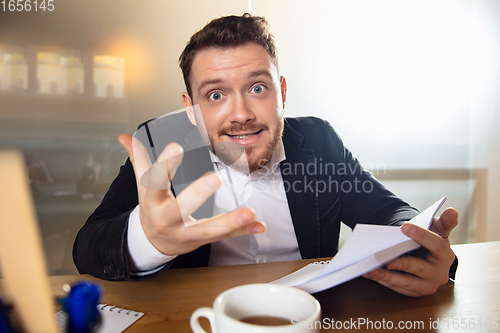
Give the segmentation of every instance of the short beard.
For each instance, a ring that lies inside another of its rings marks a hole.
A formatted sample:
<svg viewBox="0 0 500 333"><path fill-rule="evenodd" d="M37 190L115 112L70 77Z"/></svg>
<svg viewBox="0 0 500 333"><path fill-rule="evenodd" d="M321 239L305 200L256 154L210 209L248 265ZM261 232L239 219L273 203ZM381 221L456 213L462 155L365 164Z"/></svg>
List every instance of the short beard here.
<svg viewBox="0 0 500 333"><path fill-rule="evenodd" d="M238 171L245 173L250 173L259 169L266 165L272 157L282 138L284 127L284 118L281 117L278 127L271 136L271 140L266 144L266 148L264 151L264 156L260 157L255 161L251 163L248 160L254 151L254 147L244 148L245 156L242 156L243 151L238 143L215 142L214 137L209 136L211 151L225 164ZM233 132L257 129L256 131L263 128L268 130L267 126L252 125L248 126L232 126L238 128L224 129L220 131L219 135L224 135L228 132ZM259 149L261 147L255 147L255 149Z"/></svg>

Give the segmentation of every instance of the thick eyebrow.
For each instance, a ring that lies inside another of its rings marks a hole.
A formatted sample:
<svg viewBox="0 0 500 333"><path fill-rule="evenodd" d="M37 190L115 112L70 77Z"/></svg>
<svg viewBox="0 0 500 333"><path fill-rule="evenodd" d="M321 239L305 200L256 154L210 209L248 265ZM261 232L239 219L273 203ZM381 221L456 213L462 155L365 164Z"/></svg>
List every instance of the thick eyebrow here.
<svg viewBox="0 0 500 333"><path fill-rule="evenodd" d="M273 78L271 74L268 70L264 69L262 70L260 70L252 72L247 76L250 78L251 78L263 75L268 77L268 78L272 80Z"/></svg>
<svg viewBox="0 0 500 333"><path fill-rule="evenodd" d="M198 89L198 93L207 86L209 85L221 83L222 81L222 79L214 79L210 80L206 80L201 83Z"/></svg>
<svg viewBox="0 0 500 333"><path fill-rule="evenodd" d="M254 71L248 74L248 78L252 78L257 77L263 75L267 77L272 80L273 79L272 75L268 70L265 69L261 70ZM199 92L207 86L214 84L217 84L223 82L223 80L219 78L215 79L203 80L198 89L198 93Z"/></svg>

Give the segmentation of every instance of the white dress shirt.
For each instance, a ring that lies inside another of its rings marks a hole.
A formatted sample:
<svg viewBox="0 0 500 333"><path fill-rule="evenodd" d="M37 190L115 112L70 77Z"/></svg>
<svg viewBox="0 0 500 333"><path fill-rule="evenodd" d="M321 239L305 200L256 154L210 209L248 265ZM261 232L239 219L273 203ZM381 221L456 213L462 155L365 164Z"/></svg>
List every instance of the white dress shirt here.
<svg viewBox="0 0 500 333"><path fill-rule="evenodd" d="M209 266L214 266L259 263L302 259L300 254L283 184L279 163L286 159L283 143L281 141L271 159L264 167L247 175L228 167L216 156L210 153L215 172L218 172L222 180L222 186L214 195L214 215L225 213L240 207L251 207L256 211L256 220L266 223L267 231L263 233L227 238L211 244ZM140 221L138 205L130 215L127 239L130 259L130 269L140 275L151 274L162 268L164 264L176 257L167 256L158 251L149 241L145 235Z"/></svg>

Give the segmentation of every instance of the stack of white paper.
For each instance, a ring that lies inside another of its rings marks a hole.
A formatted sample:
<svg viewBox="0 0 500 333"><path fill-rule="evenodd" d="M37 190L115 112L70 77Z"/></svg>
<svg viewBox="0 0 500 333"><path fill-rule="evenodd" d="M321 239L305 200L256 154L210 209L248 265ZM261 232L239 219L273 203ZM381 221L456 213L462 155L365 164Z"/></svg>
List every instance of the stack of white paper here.
<svg viewBox="0 0 500 333"><path fill-rule="evenodd" d="M270 283L296 287L311 293L318 292L335 286L360 276L382 266L407 252L417 249L420 245L403 234L400 227L394 226L389 226L358 224L345 244L329 262L318 262L310 264L297 271ZM429 230L435 215L447 198L444 197L408 222Z"/></svg>

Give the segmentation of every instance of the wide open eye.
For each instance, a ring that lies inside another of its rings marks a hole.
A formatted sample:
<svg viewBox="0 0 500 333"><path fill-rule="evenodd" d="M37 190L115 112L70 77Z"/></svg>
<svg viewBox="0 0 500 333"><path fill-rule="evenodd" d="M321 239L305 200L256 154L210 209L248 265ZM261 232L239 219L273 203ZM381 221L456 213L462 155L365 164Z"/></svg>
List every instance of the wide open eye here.
<svg viewBox="0 0 500 333"><path fill-rule="evenodd" d="M251 92L254 93L259 94L263 92L265 88L263 85L256 85L252 87Z"/></svg>
<svg viewBox="0 0 500 333"><path fill-rule="evenodd" d="M223 97L222 93L218 92L214 92L209 95L209 99L215 101L219 100Z"/></svg>

